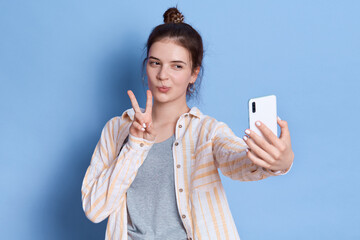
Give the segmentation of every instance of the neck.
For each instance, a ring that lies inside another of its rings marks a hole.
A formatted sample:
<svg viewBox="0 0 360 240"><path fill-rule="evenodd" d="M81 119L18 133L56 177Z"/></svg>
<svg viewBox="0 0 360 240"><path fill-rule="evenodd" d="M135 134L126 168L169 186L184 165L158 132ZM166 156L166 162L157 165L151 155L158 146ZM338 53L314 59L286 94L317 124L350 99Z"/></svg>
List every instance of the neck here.
<svg viewBox="0 0 360 240"><path fill-rule="evenodd" d="M160 125L168 123L176 123L176 122L181 115L192 110L187 106L186 102L177 103L171 102L163 103L155 102L155 100L152 109L152 120L156 125Z"/></svg>

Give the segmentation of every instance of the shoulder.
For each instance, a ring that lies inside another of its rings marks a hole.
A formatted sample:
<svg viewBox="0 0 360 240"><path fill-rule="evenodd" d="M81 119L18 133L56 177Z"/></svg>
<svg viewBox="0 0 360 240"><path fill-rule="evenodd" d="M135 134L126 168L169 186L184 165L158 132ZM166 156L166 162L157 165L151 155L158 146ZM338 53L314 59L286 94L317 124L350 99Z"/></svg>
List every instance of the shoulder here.
<svg viewBox="0 0 360 240"><path fill-rule="evenodd" d="M199 117L199 122L198 126L200 130L200 132L204 133L203 135L206 139L204 140L208 141L212 139L216 134L217 131L222 128L223 125L227 125L223 122L218 120L214 117L200 112Z"/></svg>
<svg viewBox="0 0 360 240"><path fill-rule="evenodd" d="M212 116L201 113L200 123L201 127L202 128L207 132L206 136L206 140L212 140L217 137L220 136L231 136L235 135L235 134L228 124L223 121L219 120Z"/></svg>
<svg viewBox="0 0 360 240"><path fill-rule="evenodd" d="M104 130L111 131L111 132L116 131L118 132L126 126L131 123L134 116L134 112L133 108L128 108L122 112L120 116L114 116L112 117L105 123Z"/></svg>
<svg viewBox="0 0 360 240"><path fill-rule="evenodd" d="M198 115L200 120L201 126L203 126L207 128L212 129L216 127L223 122L217 120L215 117L205 114L199 110L199 114Z"/></svg>
<svg viewBox="0 0 360 240"><path fill-rule="evenodd" d="M120 116L115 116L111 118L108 122L116 123L120 124L121 123L125 123L132 122L134 118L135 112L133 108L128 108L123 111ZM146 109L140 108L143 111Z"/></svg>

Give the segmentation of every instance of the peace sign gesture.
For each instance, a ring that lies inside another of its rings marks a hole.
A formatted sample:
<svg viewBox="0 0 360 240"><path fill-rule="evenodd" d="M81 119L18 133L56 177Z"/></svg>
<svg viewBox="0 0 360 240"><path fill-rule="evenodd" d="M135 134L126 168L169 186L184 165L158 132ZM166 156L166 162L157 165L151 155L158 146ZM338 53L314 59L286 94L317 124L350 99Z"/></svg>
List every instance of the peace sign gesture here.
<svg viewBox="0 0 360 240"><path fill-rule="evenodd" d="M152 123L152 94L150 90L147 90L147 100L145 112L143 113L140 108L134 94L131 90L128 90L127 92L130 98L132 105L133 108L135 112L134 117L134 121L133 121L129 131L133 136L145 139L150 141L154 141L157 134L153 128Z"/></svg>

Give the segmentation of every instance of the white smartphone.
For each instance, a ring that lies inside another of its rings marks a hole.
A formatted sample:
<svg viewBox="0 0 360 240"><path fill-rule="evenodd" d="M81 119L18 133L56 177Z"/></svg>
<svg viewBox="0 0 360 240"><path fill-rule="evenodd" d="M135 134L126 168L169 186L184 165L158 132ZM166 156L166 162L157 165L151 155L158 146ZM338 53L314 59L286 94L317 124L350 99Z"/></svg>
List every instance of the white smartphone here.
<svg viewBox="0 0 360 240"><path fill-rule="evenodd" d="M263 137L264 137L260 130L259 130L255 124L256 121L259 120L263 123L277 136L277 109L276 96L274 95L269 95L267 96L259 97L250 99L248 102L249 118L249 125L250 129L254 131L259 135Z"/></svg>

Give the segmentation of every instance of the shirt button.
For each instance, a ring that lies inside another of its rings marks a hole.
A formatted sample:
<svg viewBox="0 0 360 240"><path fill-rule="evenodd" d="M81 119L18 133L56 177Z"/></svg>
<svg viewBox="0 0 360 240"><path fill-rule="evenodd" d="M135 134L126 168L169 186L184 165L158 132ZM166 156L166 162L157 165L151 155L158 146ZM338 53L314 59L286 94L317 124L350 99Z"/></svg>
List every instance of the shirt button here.
<svg viewBox="0 0 360 240"><path fill-rule="evenodd" d="M178 142L175 142L175 146L178 146Z"/></svg>
<svg viewBox="0 0 360 240"><path fill-rule="evenodd" d="M179 128L182 128L182 125L180 123Z"/></svg>
<svg viewBox="0 0 360 240"><path fill-rule="evenodd" d="M144 145L144 143L140 143L140 146L143 147Z"/></svg>
<svg viewBox="0 0 360 240"><path fill-rule="evenodd" d="M182 218L186 218L186 215L182 215Z"/></svg>
<svg viewBox="0 0 360 240"><path fill-rule="evenodd" d="M178 190L181 192L183 192L183 189L181 188Z"/></svg>
<svg viewBox="0 0 360 240"><path fill-rule="evenodd" d="M179 164L178 163L177 168L180 168L182 166Z"/></svg>

